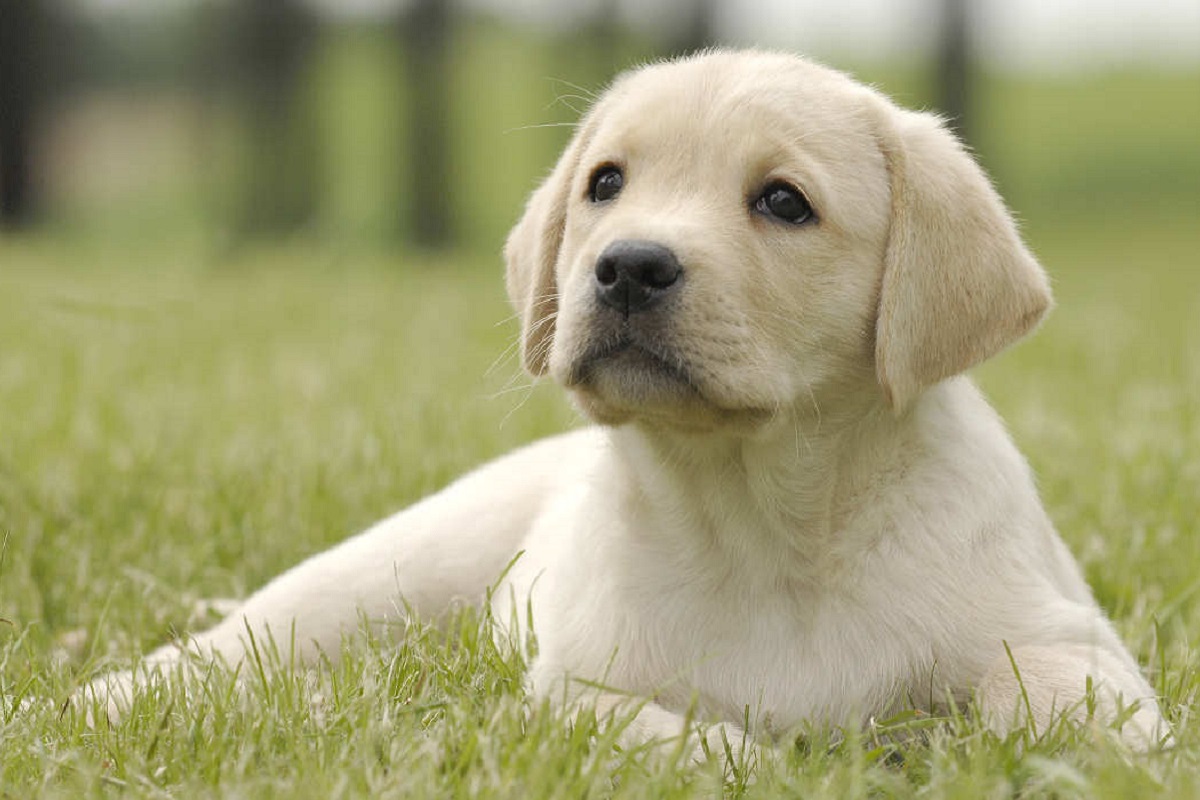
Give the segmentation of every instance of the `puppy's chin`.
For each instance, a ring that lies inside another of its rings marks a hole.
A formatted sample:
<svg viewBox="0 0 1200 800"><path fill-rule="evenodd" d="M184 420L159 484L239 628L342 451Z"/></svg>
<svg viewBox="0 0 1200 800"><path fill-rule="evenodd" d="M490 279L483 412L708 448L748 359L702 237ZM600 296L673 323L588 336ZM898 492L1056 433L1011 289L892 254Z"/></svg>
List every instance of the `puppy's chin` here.
<svg viewBox="0 0 1200 800"><path fill-rule="evenodd" d="M703 432L721 428L751 428L770 417L770 413L759 409L736 409L724 408L710 400L684 367L636 346L629 346L609 354L582 359L571 365L560 380L582 412L595 422L605 425L620 425L636 421L685 431Z"/></svg>
<svg viewBox="0 0 1200 800"><path fill-rule="evenodd" d="M666 410L694 404L701 400L700 394L690 381L685 371L638 347L630 346L610 354L583 359L572 368L567 384L587 414L599 422L616 425L627 420L639 411Z"/></svg>

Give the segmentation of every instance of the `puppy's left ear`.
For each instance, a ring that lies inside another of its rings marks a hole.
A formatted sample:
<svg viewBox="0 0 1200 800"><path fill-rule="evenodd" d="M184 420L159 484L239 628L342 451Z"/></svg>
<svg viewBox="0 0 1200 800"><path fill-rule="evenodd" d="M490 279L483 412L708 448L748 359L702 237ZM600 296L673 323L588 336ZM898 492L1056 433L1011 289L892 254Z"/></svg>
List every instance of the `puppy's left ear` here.
<svg viewBox="0 0 1200 800"><path fill-rule="evenodd" d="M506 284L510 300L521 320L520 349L523 365L530 374L537 376L546 374L559 305L556 270L564 233L571 186L595 111L593 109L577 126L577 131L550 174L529 198L523 216L510 232L505 245Z"/></svg>
<svg viewBox="0 0 1200 800"><path fill-rule="evenodd" d="M891 406L899 411L909 405L924 388L967 369L1001 351L1034 328L1053 304L1046 275L1024 244L1007 209L978 165L935 116L897 109L888 102L880 138L891 175L892 217L877 318L875 350L877 377Z"/></svg>

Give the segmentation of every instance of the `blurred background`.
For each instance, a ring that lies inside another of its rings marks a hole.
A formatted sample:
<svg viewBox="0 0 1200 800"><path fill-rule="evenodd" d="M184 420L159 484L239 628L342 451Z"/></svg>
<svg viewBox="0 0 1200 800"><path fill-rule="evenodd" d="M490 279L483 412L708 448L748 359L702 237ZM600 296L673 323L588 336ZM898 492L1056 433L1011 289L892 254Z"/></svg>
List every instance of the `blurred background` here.
<svg viewBox="0 0 1200 800"><path fill-rule="evenodd" d="M580 112L620 68L713 44L766 46L806 53L873 83L904 105L946 113L992 175L1052 278L1059 306L1033 341L975 371L1032 462L1049 509L1106 604L1145 660L1159 631L1188 643L1200 625L1200 512L1200 0L406 0L0 0L0 621L41 622L40 654L63 632L95 630L103 617L147 647L189 621L181 586L203 597L243 595L283 567L431 491L485 458L579 422L554 386L529 386L515 355L516 326L505 301L499 249L527 194L552 165Z"/></svg>
<svg viewBox="0 0 1200 800"><path fill-rule="evenodd" d="M1110 0L842 0L832 4L803 0L237 0L0 0L0 237L25 229L119 240L198 241L224 248L248 242L305 237L342 247L494 254L528 191L551 164L578 113L615 72L639 62L716 44L769 46L807 53L874 83L905 105L941 110L954 121L1021 216L1125 225L1129 212L1160 213L1194 228L1200 209L1200 1L1150 0L1135 5Z"/></svg>

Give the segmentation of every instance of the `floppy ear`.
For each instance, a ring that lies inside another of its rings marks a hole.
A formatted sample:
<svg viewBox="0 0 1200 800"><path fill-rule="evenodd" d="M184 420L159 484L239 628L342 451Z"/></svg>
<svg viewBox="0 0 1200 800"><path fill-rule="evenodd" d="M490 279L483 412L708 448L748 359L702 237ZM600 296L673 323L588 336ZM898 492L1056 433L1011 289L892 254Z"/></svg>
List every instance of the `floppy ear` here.
<svg viewBox="0 0 1200 800"><path fill-rule="evenodd" d="M891 175L892 219L885 259L876 328L875 356L878 379L892 408L902 411L924 388L993 356L1031 330L1052 306L1047 276L1021 240L1010 214L978 165L939 120L931 115L899 110L889 104L881 139Z"/></svg>
<svg viewBox="0 0 1200 800"><path fill-rule="evenodd" d="M525 369L534 376L544 375L547 370L558 310L558 290L555 272L565 228L566 213L572 181L584 143L586 118L578 124L576 133L550 174L529 198L523 216L509 234L505 247L507 292L521 322L521 358Z"/></svg>

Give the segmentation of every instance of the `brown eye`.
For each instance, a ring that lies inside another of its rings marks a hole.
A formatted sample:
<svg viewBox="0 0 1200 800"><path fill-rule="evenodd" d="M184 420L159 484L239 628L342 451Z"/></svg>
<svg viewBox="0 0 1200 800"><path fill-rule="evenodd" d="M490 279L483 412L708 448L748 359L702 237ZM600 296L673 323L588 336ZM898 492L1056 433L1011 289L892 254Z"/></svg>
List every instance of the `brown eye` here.
<svg viewBox="0 0 1200 800"><path fill-rule="evenodd" d="M589 196L592 202L597 203L604 202L614 199L620 192L623 187L624 180L622 171L618 167L611 165L606 165L599 168L593 173L589 186Z"/></svg>
<svg viewBox="0 0 1200 800"><path fill-rule="evenodd" d="M755 202L754 207L758 212L787 223L798 225L814 218L813 210L805 197L798 189L784 182L773 182L766 187Z"/></svg>

